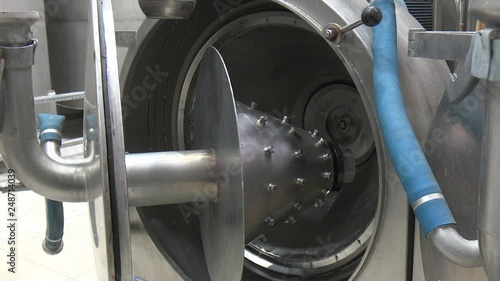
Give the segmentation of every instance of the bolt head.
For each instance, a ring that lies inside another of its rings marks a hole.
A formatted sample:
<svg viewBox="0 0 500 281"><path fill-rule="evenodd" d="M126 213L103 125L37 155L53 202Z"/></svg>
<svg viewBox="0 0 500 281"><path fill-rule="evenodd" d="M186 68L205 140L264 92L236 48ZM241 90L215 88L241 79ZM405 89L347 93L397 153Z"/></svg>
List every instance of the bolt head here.
<svg viewBox="0 0 500 281"><path fill-rule="evenodd" d="M297 158L301 158L304 154L302 150L299 150L294 152L294 156Z"/></svg>
<svg viewBox="0 0 500 281"><path fill-rule="evenodd" d="M323 172L322 175L322 177L329 180L331 179L332 173L330 172Z"/></svg>
<svg viewBox="0 0 500 281"><path fill-rule="evenodd" d="M277 188L278 187L274 184L270 183L267 188L268 191L270 192L274 192Z"/></svg>
<svg viewBox="0 0 500 281"><path fill-rule="evenodd" d="M297 178L296 181L296 183L300 186L304 186L305 179L301 178Z"/></svg>
<svg viewBox="0 0 500 281"><path fill-rule="evenodd" d="M326 143L324 139L322 138L320 138L316 144L316 146L319 146L317 147L324 145Z"/></svg>
<svg viewBox="0 0 500 281"><path fill-rule="evenodd" d="M266 218L265 221L269 226L274 226L275 224L275 220L271 217L270 216Z"/></svg>
<svg viewBox="0 0 500 281"><path fill-rule="evenodd" d="M303 208L303 206L299 203L298 202L294 204L294 208L298 211L301 211Z"/></svg>
<svg viewBox="0 0 500 281"><path fill-rule="evenodd" d="M334 40L336 36L336 31L334 29L330 28L325 28L323 31L323 37L329 40Z"/></svg>
<svg viewBox="0 0 500 281"><path fill-rule="evenodd" d="M249 109L253 110L256 109L256 108L258 104L255 102L251 102L251 104L249 108Z"/></svg>
<svg viewBox="0 0 500 281"><path fill-rule="evenodd" d="M260 125L265 125L268 120L267 116L262 116L258 119L257 123Z"/></svg>
<svg viewBox="0 0 500 281"><path fill-rule="evenodd" d="M320 207L324 204L324 200L320 199L316 200L314 203L314 207Z"/></svg>
<svg viewBox="0 0 500 281"><path fill-rule="evenodd" d="M265 154L269 156L273 154L275 151L274 147L272 146L268 146L264 148L264 150Z"/></svg>
<svg viewBox="0 0 500 281"><path fill-rule="evenodd" d="M319 131L318 130L314 130L311 134L311 135L313 138L317 138L319 135Z"/></svg>
<svg viewBox="0 0 500 281"><path fill-rule="evenodd" d="M267 237L263 234L259 236L259 240L264 243L268 241Z"/></svg>
<svg viewBox="0 0 500 281"><path fill-rule="evenodd" d="M331 159L331 155L328 153L322 155L321 154L320 159L324 161Z"/></svg>

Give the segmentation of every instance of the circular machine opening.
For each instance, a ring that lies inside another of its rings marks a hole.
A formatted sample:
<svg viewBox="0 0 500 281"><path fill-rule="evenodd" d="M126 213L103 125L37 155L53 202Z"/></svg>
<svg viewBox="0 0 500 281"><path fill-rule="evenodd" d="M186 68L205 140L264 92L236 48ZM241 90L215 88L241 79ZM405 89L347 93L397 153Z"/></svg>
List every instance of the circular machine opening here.
<svg viewBox="0 0 500 281"><path fill-rule="evenodd" d="M180 73L178 77L170 77L151 98L145 109L150 127L148 137L153 138L158 131L168 132L160 139L165 142L155 146L156 140L149 139L149 150L190 148L191 139L190 122L192 114L193 90L197 67L205 48L212 45L219 50L227 66L236 100L245 104L257 103L257 109L279 118L289 117L293 125L312 131L317 130L321 136L341 148L351 159L356 168L356 176L352 182L345 183L336 191L329 194L324 201L302 211L295 221L283 224L248 244L245 251L245 266L243 280L287 280L291 278L321 280L343 280L349 278L359 264L374 229L373 221L376 213L379 188L379 176L376 153L368 117L355 86L346 68L327 42L302 20L292 13L267 7L240 14L232 20L220 25L208 36L201 30L187 46L193 47L170 63L175 66L175 61L183 61L174 68L169 66L170 73ZM167 260L176 264L182 274L193 280L207 280L196 217L187 206L158 206L142 208L138 210L144 224L155 243ZM170 61L163 58L168 42L162 36L163 28L158 28L150 41L150 50L155 50L154 44L160 45L154 55L146 54L150 61ZM161 110L153 96L164 96ZM145 150L136 146L134 150ZM150 121L156 118L162 121ZM186 218L186 211L191 214Z"/></svg>

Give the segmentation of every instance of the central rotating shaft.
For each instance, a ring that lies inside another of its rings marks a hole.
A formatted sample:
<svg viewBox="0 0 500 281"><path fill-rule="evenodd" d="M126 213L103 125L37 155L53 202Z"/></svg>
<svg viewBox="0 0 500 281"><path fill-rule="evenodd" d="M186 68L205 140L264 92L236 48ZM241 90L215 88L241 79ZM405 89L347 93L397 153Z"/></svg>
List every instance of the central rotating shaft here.
<svg viewBox="0 0 500 281"><path fill-rule="evenodd" d="M334 158L327 143L315 134L290 125L286 121L280 120L238 103L237 107L238 117L238 131L240 138L241 159L245 208L245 240L246 244L283 221L295 221L294 215L309 205L320 202L332 189L335 176L333 162ZM214 154L209 150L182 151L128 154L126 158L129 189L129 202L131 206L146 206L195 202L199 207L208 201L217 201L218 185L225 189L227 173L238 172L240 166L236 164L223 171L218 170Z"/></svg>

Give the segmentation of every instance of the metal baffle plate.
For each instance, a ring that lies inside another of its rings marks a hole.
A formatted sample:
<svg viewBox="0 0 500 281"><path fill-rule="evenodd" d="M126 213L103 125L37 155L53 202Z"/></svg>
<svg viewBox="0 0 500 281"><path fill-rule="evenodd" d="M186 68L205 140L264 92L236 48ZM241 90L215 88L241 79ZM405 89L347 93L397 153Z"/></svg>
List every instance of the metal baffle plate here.
<svg viewBox="0 0 500 281"><path fill-rule="evenodd" d="M199 67L195 90L193 135L194 134L194 149L213 149L218 167L217 177L218 187L218 195L216 201L202 202L200 218L201 233L205 256L211 280L216 281L241 280L244 257L244 219L243 182L236 108L231 85L225 64L220 54L214 47L207 49Z"/></svg>

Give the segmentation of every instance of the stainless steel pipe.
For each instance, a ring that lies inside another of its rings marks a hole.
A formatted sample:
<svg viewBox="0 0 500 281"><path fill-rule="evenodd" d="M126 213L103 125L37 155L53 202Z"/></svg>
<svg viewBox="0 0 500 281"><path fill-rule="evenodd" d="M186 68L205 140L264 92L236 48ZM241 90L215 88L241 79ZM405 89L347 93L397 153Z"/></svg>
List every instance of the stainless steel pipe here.
<svg viewBox="0 0 500 281"><path fill-rule="evenodd" d="M429 236L438 250L447 258L451 261L459 265L466 267L477 267L482 265L482 258L479 249L478 240L467 240L458 233L454 226L443 226L445 227L438 228L430 233Z"/></svg>
<svg viewBox="0 0 500 281"><path fill-rule="evenodd" d="M2 41L0 47L5 64L5 68L2 77L4 85L1 94L3 106L0 115L1 122L0 137L0 152L7 166L15 171L19 179L26 187L47 198L58 201L75 202L82 202L95 199L101 192L98 186L86 186L86 174L93 171L92 165L86 165L68 166L53 160L45 154L40 145L37 136L32 83L32 66L34 62L34 51L37 43L31 40L31 32L25 32L15 38L15 44ZM34 12L18 12L2 14L0 24L10 22L9 28L0 30L0 38L7 38L11 29L16 30L17 26L26 31L38 18L38 14Z"/></svg>
<svg viewBox="0 0 500 281"><path fill-rule="evenodd" d="M197 202L207 202L215 199L217 195L217 171L215 159L212 153L208 151L194 150L196 151L168 152L144 153L126 154L126 161L129 205L134 207Z"/></svg>
<svg viewBox="0 0 500 281"><path fill-rule="evenodd" d="M37 193L52 200L70 202L83 202L95 199L100 193L99 187L90 187L86 185L86 174L92 167L87 165L73 166L64 165L55 161L45 154L38 140L36 128L32 82L32 69L35 44L31 42L24 46L16 47L1 47L5 59L6 65L3 75L4 88L2 93L3 103L3 109L1 113L2 125L0 133L0 151L7 166L15 171L20 181L26 186Z"/></svg>
<svg viewBox="0 0 500 281"><path fill-rule="evenodd" d="M500 129L499 125L500 115L500 82L487 82L489 97L487 101L487 108L485 134L483 144L483 156L482 179L479 202L478 232L480 249L483 259L485 272L489 280L500 280L500 221L499 217L500 213L500 173L497 171L500 166Z"/></svg>
<svg viewBox="0 0 500 281"><path fill-rule="evenodd" d="M43 150L48 157L57 162L61 164L68 165L83 165L90 164L93 160L95 155L93 142L87 146L88 156L83 158L66 158L61 156L60 147L61 145L55 141L50 140L44 142L42 146L43 146Z"/></svg>

